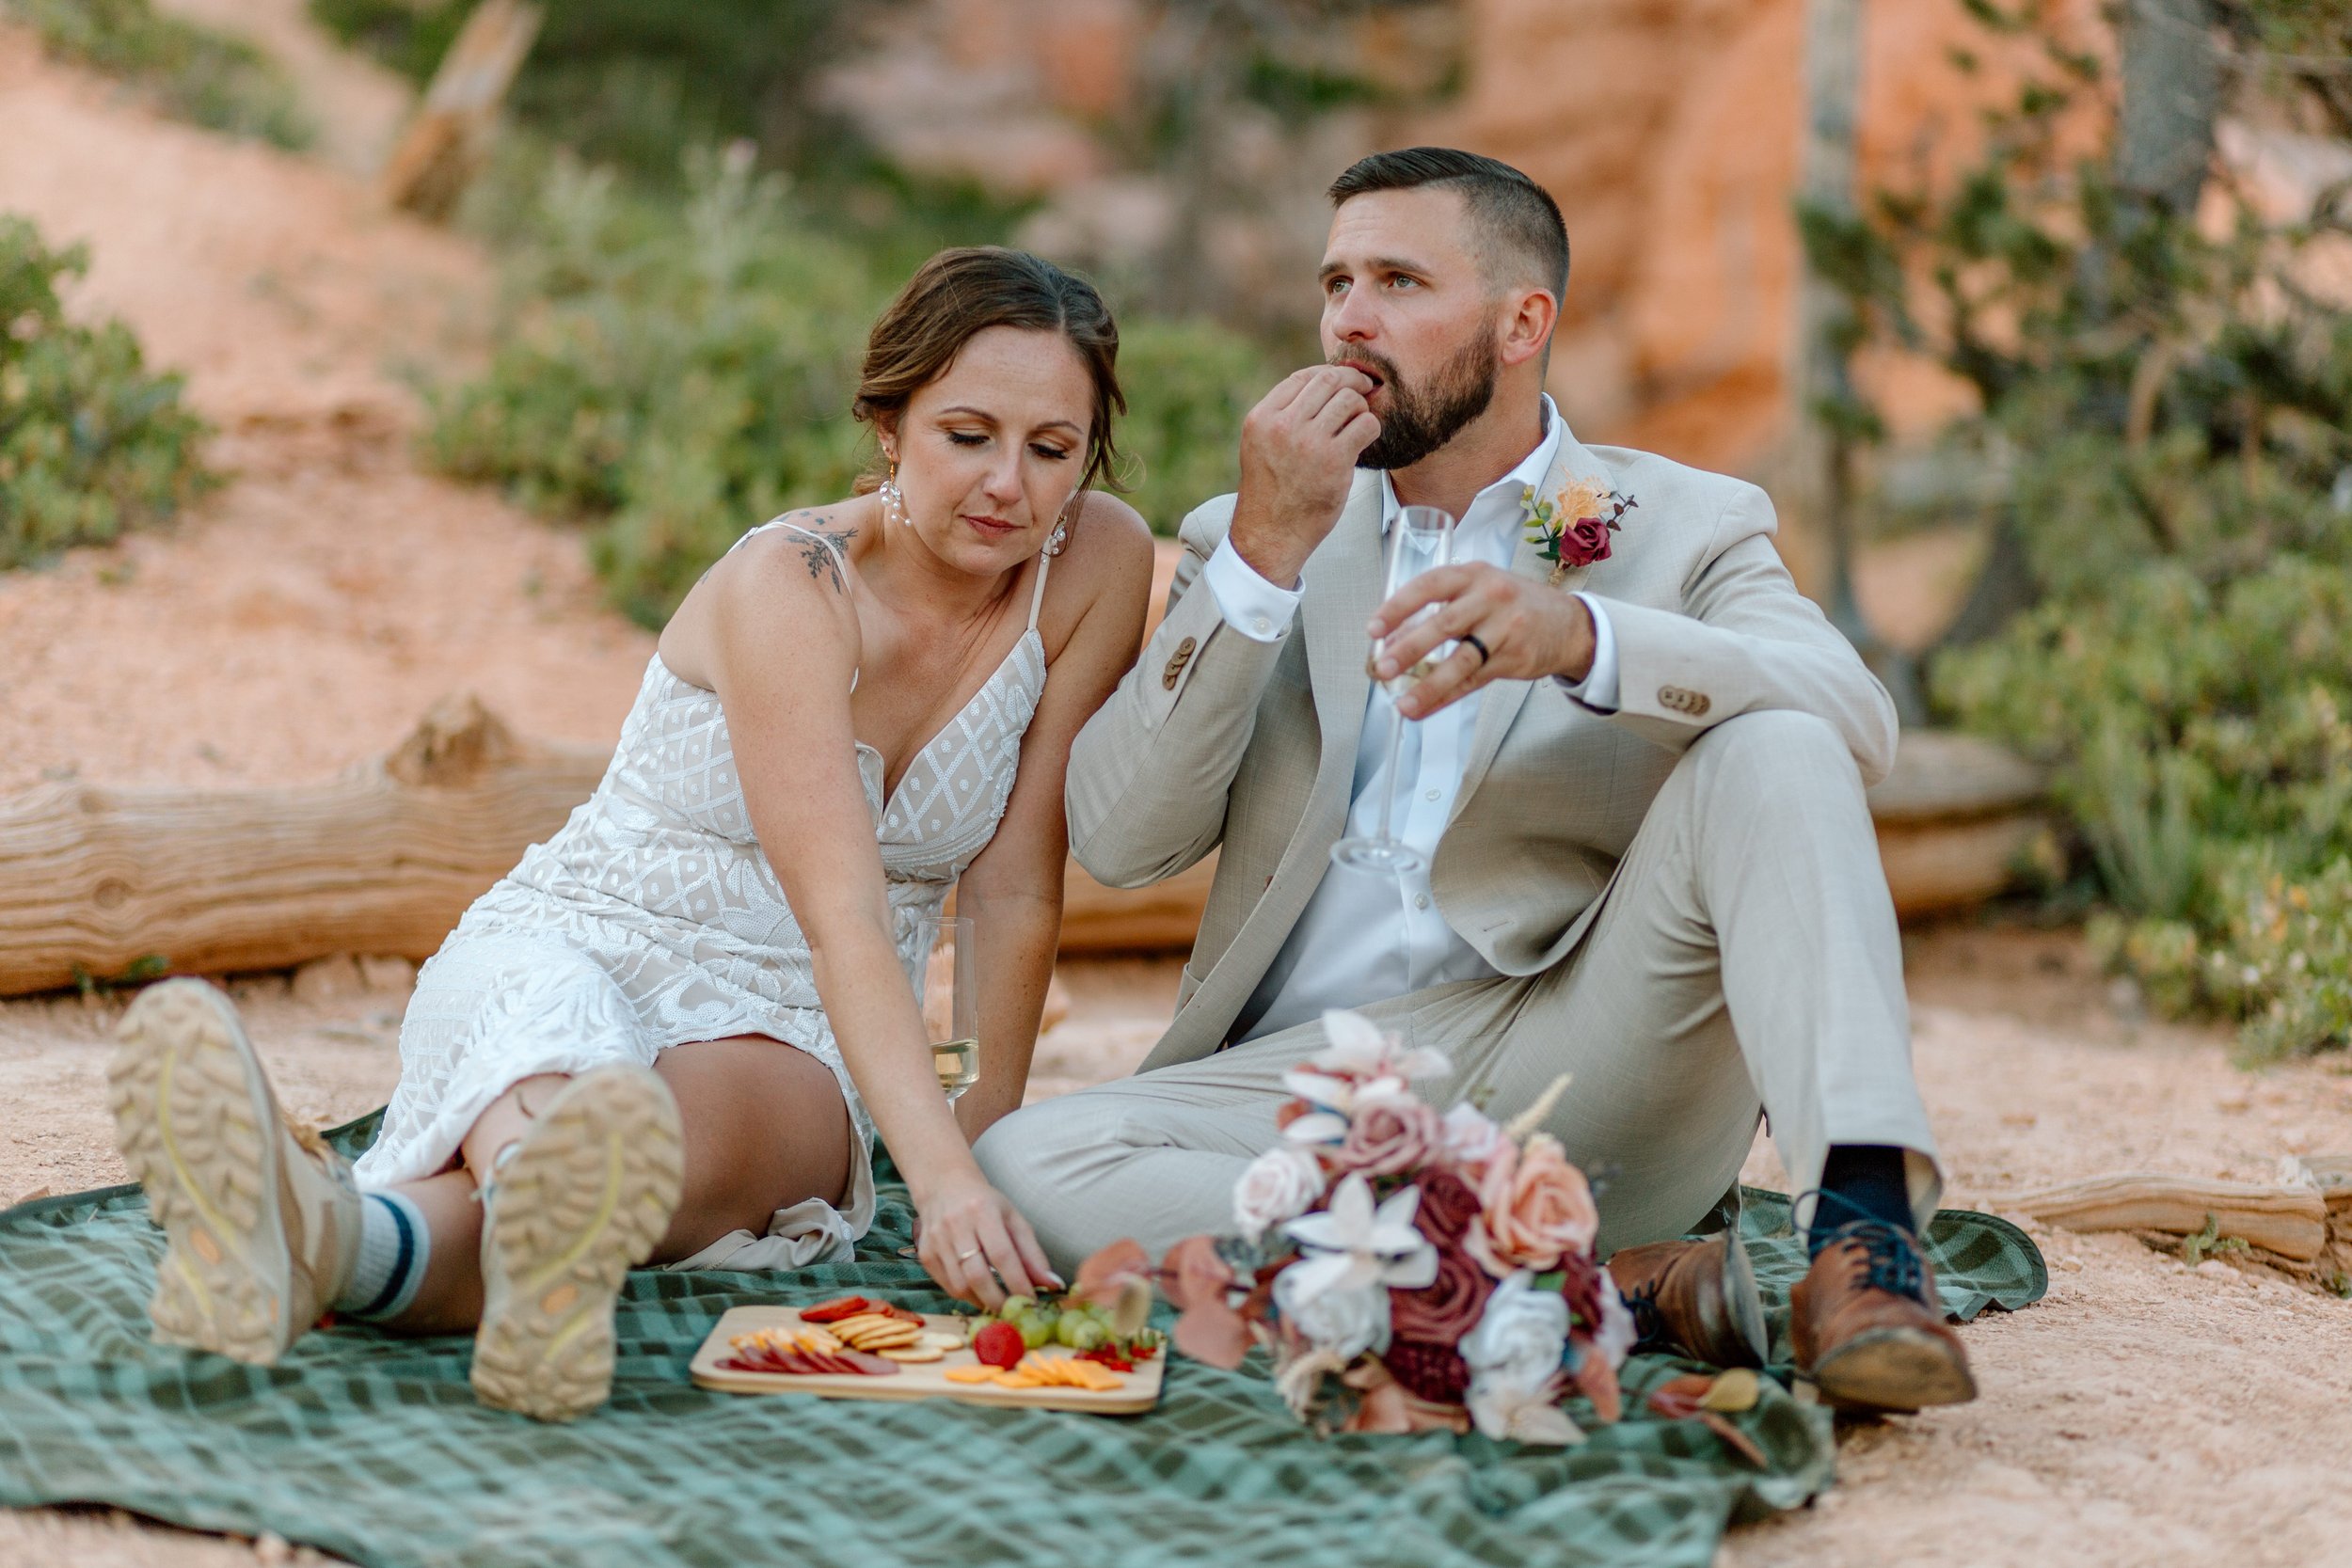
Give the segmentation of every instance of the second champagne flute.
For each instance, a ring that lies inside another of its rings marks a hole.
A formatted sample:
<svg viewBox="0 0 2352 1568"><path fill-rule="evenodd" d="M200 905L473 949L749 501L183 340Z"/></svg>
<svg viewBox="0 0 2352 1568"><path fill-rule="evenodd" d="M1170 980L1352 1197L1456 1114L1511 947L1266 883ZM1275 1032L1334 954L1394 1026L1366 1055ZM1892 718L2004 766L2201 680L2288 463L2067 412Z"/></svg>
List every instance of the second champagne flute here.
<svg viewBox="0 0 2352 1568"><path fill-rule="evenodd" d="M1405 718L1392 706L1376 829L1374 834L1344 837L1332 847L1331 857L1338 865L1359 870L1395 873L1421 869L1426 861L1421 851L1391 834L1392 809L1398 783L1396 778ZM1417 577L1450 562L1454 518L1440 508L1424 506L1402 507L1391 530L1384 599L1393 596ZM1409 669L1384 683L1392 703L1450 652L1450 645L1440 644ZM1381 657L1383 640L1375 640L1367 666ZM1435 613L1434 605L1415 615L1414 623Z"/></svg>
<svg viewBox="0 0 2352 1568"><path fill-rule="evenodd" d="M973 922L969 916L922 916L916 923L922 934L921 950L929 954L923 993L923 1013L931 1037L934 1068L942 1089L952 1102L976 1083L978 1075L976 984Z"/></svg>

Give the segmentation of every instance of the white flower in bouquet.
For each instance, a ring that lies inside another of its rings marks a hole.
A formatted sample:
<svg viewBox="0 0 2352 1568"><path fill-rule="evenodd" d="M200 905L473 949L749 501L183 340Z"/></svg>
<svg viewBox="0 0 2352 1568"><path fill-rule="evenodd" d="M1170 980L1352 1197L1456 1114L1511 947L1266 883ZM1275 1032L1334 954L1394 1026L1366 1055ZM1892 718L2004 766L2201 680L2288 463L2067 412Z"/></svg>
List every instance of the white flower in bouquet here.
<svg viewBox="0 0 2352 1568"><path fill-rule="evenodd" d="M1327 1209L1285 1222L1282 1231L1300 1243L1306 1255L1283 1274L1296 1301L1311 1302L1330 1291L1352 1291L1375 1286L1417 1290L1432 1285L1438 1274L1438 1251L1411 1223L1420 1199L1419 1188L1406 1185L1375 1209L1370 1185L1360 1175L1349 1174L1333 1189Z"/></svg>
<svg viewBox="0 0 2352 1568"><path fill-rule="evenodd" d="M1288 1145L1272 1148L1253 1161L1236 1183L1233 1196L1233 1214L1245 1239L1255 1244L1270 1227L1304 1213L1324 1195L1325 1176L1316 1157L1303 1148Z"/></svg>
<svg viewBox="0 0 2352 1568"><path fill-rule="evenodd" d="M1563 1414L1554 1422L1538 1413L1557 1398L1569 1325L1568 1305L1557 1291L1534 1290L1531 1273L1518 1269L1502 1280L1489 1297L1478 1325L1460 1343L1459 1350L1473 1374L1465 1402L1480 1430L1491 1437L1513 1437L1523 1442L1573 1442L1576 1430Z"/></svg>
<svg viewBox="0 0 2352 1568"><path fill-rule="evenodd" d="M1324 1378L1345 1371L1347 1361L1318 1346L1279 1360L1276 1371L1276 1388L1295 1418L1305 1420L1321 1402Z"/></svg>
<svg viewBox="0 0 2352 1568"><path fill-rule="evenodd" d="M1284 1085L1300 1098L1342 1118L1364 1100L1409 1095L1412 1081L1449 1074L1453 1065L1443 1053L1428 1049L1403 1050L1401 1041L1359 1013L1330 1008L1322 1015L1328 1046L1302 1068L1284 1074ZM1301 1135L1294 1123L1292 1136L1307 1142L1337 1141L1318 1135Z"/></svg>
<svg viewBox="0 0 2352 1568"><path fill-rule="evenodd" d="M1470 1171L1482 1172L1511 1140L1499 1124L1476 1107L1466 1101L1455 1104L1443 1117L1443 1154L1450 1163Z"/></svg>
<svg viewBox="0 0 2352 1568"><path fill-rule="evenodd" d="M1599 1279L1599 1301L1602 1321L1594 1332L1593 1346L1612 1367L1621 1367L1639 1338L1639 1331L1632 1314L1618 1291L1612 1276L1602 1269Z"/></svg>
<svg viewBox="0 0 2352 1568"><path fill-rule="evenodd" d="M1515 1441L1533 1446L1566 1446L1581 1440L1582 1433L1557 1402L1561 1391L1557 1378L1533 1390L1482 1384L1474 1378L1465 1402L1474 1426L1491 1439Z"/></svg>
<svg viewBox="0 0 2352 1568"><path fill-rule="evenodd" d="M1301 1268L1294 1266L1277 1276L1273 1288L1274 1304L1285 1320L1317 1349L1327 1352L1343 1365L1368 1351L1385 1351L1391 1338L1390 1295L1387 1288L1375 1282L1351 1288L1332 1287L1309 1295L1298 1282Z"/></svg>

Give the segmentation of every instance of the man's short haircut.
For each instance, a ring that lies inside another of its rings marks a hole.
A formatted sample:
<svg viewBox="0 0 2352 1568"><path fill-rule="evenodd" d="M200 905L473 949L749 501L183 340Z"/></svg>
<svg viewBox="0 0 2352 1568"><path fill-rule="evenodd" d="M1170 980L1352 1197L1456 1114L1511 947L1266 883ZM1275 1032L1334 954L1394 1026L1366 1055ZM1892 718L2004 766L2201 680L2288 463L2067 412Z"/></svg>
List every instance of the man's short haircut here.
<svg viewBox="0 0 2352 1568"><path fill-rule="evenodd" d="M1421 147L1372 154L1352 165L1328 188L1333 205L1376 191L1438 187L1460 191L1472 221L1488 282L1499 286L1515 279L1512 275L1523 267L1526 278L1550 290L1556 304L1564 301L1570 262L1569 243L1560 210L1550 195L1526 174L1495 159L1455 149Z"/></svg>

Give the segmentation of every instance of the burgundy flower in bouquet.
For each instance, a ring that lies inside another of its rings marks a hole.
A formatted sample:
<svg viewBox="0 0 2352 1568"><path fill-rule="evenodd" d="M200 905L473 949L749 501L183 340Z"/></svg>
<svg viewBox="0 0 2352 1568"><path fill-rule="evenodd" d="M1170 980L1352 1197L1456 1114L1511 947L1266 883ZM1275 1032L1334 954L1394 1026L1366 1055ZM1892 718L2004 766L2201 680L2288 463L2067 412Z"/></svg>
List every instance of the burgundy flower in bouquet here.
<svg viewBox="0 0 2352 1568"><path fill-rule="evenodd" d="M1588 1185L1555 1139L1533 1131L1565 1086L1565 1079L1508 1126L1464 1102L1439 1115L1412 1087L1452 1070L1441 1053L1409 1049L1358 1014L1336 1010L1324 1015L1328 1048L1284 1077L1295 1098L1277 1114L1283 1139L1247 1168L1233 1189L1235 1235L1191 1237L1169 1250L1156 1270L1162 1291L1180 1311L1174 1344L1186 1355L1235 1368L1254 1341L1273 1354L1276 1386L1295 1412L1323 1430L1380 1433L1474 1427L1490 1436L1555 1446L1581 1438L1560 1401L1581 1392L1603 1421L1618 1417L1617 1371L1632 1343L1631 1319L1591 1251L1598 1222ZM1120 1273L1134 1272L1132 1254L1120 1252Z"/></svg>

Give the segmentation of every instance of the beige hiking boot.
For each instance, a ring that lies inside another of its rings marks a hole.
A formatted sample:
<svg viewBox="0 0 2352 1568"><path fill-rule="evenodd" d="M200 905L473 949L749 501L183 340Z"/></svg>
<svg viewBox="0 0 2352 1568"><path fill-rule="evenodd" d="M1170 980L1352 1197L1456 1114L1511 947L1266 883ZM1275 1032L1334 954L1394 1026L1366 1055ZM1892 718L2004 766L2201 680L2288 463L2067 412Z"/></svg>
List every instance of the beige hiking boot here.
<svg viewBox="0 0 2352 1568"><path fill-rule="evenodd" d="M208 982L185 978L166 981L142 991L117 1026L117 1048L108 1068L108 1091L120 1152L169 1241L150 1310L158 1342L193 1347L267 1366L318 1322L356 1262L360 1238L360 1199L346 1164L314 1137L288 1128L228 996Z"/></svg>
<svg viewBox="0 0 2352 1568"><path fill-rule="evenodd" d="M675 1103L661 1079L645 1068L611 1066L568 1082L538 1115L524 1136L498 1156L491 1182L485 1188L482 1264L485 1294L470 1376L482 1402L550 1421L568 1420L602 1403L609 1397L614 1364L613 1306L628 1269L648 1258L667 1229L682 1186L682 1139Z"/></svg>

